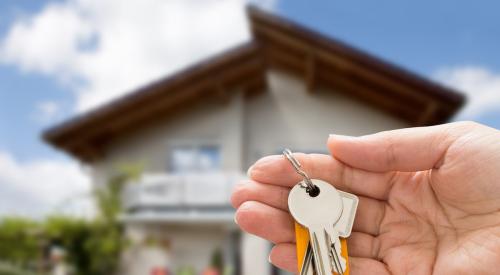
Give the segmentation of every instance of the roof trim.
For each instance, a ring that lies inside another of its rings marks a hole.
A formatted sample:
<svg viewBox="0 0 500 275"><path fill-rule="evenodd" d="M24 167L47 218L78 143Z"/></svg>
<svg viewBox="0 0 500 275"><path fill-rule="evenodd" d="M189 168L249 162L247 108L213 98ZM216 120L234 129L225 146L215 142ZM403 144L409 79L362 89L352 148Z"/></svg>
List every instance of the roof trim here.
<svg viewBox="0 0 500 275"><path fill-rule="evenodd" d="M347 45L339 41L306 28L286 19L250 6L248 11L252 24L252 28L255 39L261 44L266 55L267 62L273 66L284 68L305 78L309 87L324 86L344 91L356 97L383 109L401 118L408 120L411 124L416 126L437 124L448 121L465 102L465 98L463 94L455 90L440 85L411 72Z"/></svg>
<svg viewBox="0 0 500 275"><path fill-rule="evenodd" d="M140 127L144 123L177 111L198 99L219 98L223 101L227 100L229 92L237 90L247 93L262 91L266 86L265 71L268 67L283 69L304 78L309 91L313 93L316 87L323 86L346 93L410 122L414 125L428 125L446 122L465 103L465 97L454 90L444 87L347 45L339 41L329 38L282 18L250 6L248 10L253 36L252 41L196 64L171 76L164 78L100 107L80 115L45 131L42 136L45 141L83 161L87 162L103 157L105 147L112 138L126 131Z"/></svg>
<svg viewBox="0 0 500 275"><path fill-rule="evenodd" d="M42 136L45 141L63 150L84 161L89 161L100 157L102 153L100 149L108 142L109 138L169 111L177 109L184 104L201 97L218 98L222 101L226 101L227 93L236 89L248 93L263 89L266 85L265 80L265 65L256 43L250 42L194 65L171 76L164 78L109 103L68 120L45 131Z"/></svg>

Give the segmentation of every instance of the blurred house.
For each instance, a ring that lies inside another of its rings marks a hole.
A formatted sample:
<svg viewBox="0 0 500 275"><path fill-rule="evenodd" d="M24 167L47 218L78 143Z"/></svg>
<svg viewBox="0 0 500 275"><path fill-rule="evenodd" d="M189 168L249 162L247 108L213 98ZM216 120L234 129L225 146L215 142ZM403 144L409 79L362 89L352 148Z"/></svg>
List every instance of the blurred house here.
<svg viewBox="0 0 500 275"><path fill-rule="evenodd" d="M126 255L126 274L149 274L153 268L168 267L171 271L189 267L199 272L210 263L210 259L219 255L235 274L278 274L267 261L270 244L260 239L240 232L235 225L229 199L231 189L252 163L262 156L280 153L285 146L301 152L326 152L325 141L330 133L360 135L402 127L437 124L447 121L465 103L462 95L353 48L278 17L250 7L248 11L253 35L252 41L138 90L133 93L46 131L44 137L49 143L67 152L91 168L94 184L104 184L114 170L117 163L144 163L144 175L138 183L130 185L125 194L126 210L123 217L129 236L136 241Z"/></svg>

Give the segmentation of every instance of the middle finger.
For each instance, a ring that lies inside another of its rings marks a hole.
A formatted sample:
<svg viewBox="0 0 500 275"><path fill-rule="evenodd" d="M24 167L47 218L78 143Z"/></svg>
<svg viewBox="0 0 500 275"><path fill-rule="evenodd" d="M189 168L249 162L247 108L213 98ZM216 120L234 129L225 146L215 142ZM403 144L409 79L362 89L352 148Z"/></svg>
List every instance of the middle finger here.
<svg viewBox="0 0 500 275"><path fill-rule="evenodd" d="M249 180L240 183L234 191L231 199L233 204L236 208L246 201L256 201L283 211L288 211L288 203L287 199L290 188L265 184ZM359 202L357 210L357 216L354 221L353 230L373 235L378 235L381 222L385 213L385 202L374 199L361 196L359 196Z"/></svg>

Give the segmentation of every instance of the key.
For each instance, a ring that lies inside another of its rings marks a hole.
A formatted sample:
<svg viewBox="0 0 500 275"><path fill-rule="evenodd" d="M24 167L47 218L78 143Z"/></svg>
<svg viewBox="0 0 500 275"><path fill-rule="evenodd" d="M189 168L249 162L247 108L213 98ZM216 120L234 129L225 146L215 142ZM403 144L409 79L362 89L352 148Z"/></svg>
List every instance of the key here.
<svg viewBox="0 0 500 275"><path fill-rule="evenodd" d="M335 225L335 229L337 230L340 237L344 238L348 238L351 233L353 224L355 217L359 199L356 195L342 191L338 190L342 198L343 206L343 210L340 218Z"/></svg>
<svg viewBox="0 0 500 275"><path fill-rule="evenodd" d="M357 206L359 201L358 197L352 194L338 190L342 199L343 205L343 210L340 218L337 222L334 227L340 237L346 238L350 236L352 229L353 222L355 217ZM332 248L332 257L338 256L334 262L334 268L336 263L338 264L336 268L337 273L341 274L347 270L347 262L345 258L341 255L342 247L342 241L334 244L335 249ZM301 275L314 275L313 264L313 259L311 249L308 245L301 269ZM339 271L338 269L342 269Z"/></svg>
<svg viewBox="0 0 500 275"><path fill-rule="evenodd" d="M304 256L303 264L300 271L300 275L315 275L313 254L312 249L310 245L308 245L307 248L306 252Z"/></svg>
<svg viewBox="0 0 500 275"><path fill-rule="evenodd" d="M355 195L342 191L338 191L342 199L343 209L341 216L337 222L334 227L339 237L346 238L350 236L356 212L359 199ZM333 240L332 249L332 257L334 257L334 264L338 273L343 274L347 267L346 260L342 257L341 253L342 249L342 244L339 238Z"/></svg>
<svg viewBox="0 0 500 275"><path fill-rule="evenodd" d="M343 275L346 269L346 260L342 257L341 253L342 247L341 242L339 237L336 238L332 239L331 240L331 248L330 255L332 259L335 272Z"/></svg>
<svg viewBox="0 0 500 275"><path fill-rule="evenodd" d="M358 202L358 198L356 196L346 192L338 192L333 186L319 180L315 180L325 187L330 191L332 197L338 200L338 193L341 197L341 202L334 202L340 209L335 209L332 214L334 218L333 226L329 225L327 219L327 224L321 231L321 226L316 226L322 224L317 220L313 222L312 230L306 230L309 235L309 239L302 263L301 270L301 274L307 274L314 275L317 268L319 274L326 274L324 270L329 264L330 270L334 270L343 275L347 265L346 263L347 253L344 258L341 254L343 244L345 245L345 239L341 242L339 236L346 237L350 235ZM310 198L315 198L320 194L318 186L310 179L305 171L301 169L301 164L294 158L293 154L288 148L283 151L284 158L288 159L298 174L302 176L304 180L298 183L291 191L295 191L300 188L308 194ZM306 225L300 222L301 217L297 218L290 206L291 196L289 196L289 208L296 221L307 227L307 222L312 221L307 218L304 210L299 206L294 208L299 211L298 215L305 217ZM303 230L296 225L296 234L302 235ZM308 197L298 194L298 201ZM324 216L324 212L319 213L320 218ZM325 253L328 252L329 259L326 259ZM297 249L305 244L298 244ZM313 260L316 265L314 269ZM327 207L332 205L322 205ZM348 250L345 246L344 251ZM318 236L318 229L320 234ZM299 250L296 251L300 254Z"/></svg>
<svg viewBox="0 0 500 275"><path fill-rule="evenodd" d="M316 275L314 264L314 256L310 245L308 245L307 250L304 256L303 264L300 270L300 275ZM345 274L347 267L345 259L340 255L338 256L341 258L337 258L333 263L334 268L336 273L339 274ZM331 252L331 257L335 257L333 253L337 253L335 250Z"/></svg>
<svg viewBox="0 0 500 275"><path fill-rule="evenodd" d="M306 227L309 231L310 239L316 271L318 275L329 275L333 272L339 269L338 263L334 265L334 260L332 257L332 244L339 242L339 236L337 231L334 227L342 214L343 206L343 201L338 191L331 184L313 178L312 183L319 189L319 193L312 196L305 191L303 185L297 184L290 192L288 199L289 208L292 215L297 222ZM340 253L340 247L337 247L338 253Z"/></svg>
<svg viewBox="0 0 500 275"><path fill-rule="evenodd" d="M346 238L350 236L359 199L355 195L342 191L338 191L340 194L342 199L343 209L341 216L335 225L334 228L340 238L341 237ZM334 262L334 266L338 274L343 274L347 267L347 263L345 258L341 254L342 248L342 244L339 238L335 238L337 239L332 240L332 255Z"/></svg>

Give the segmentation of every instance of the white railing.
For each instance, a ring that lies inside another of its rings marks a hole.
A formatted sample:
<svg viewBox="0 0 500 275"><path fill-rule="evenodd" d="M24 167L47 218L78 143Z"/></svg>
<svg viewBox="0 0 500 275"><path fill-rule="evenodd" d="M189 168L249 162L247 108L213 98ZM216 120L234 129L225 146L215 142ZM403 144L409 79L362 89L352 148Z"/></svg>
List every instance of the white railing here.
<svg viewBox="0 0 500 275"><path fill-rule="evenodd" d="M171 174L146 174L137 182L128 184L124 192L124 205L126 210L154 208L185 207L197 207L201 208L210 207L218 207L229 206L230 199L230 194L234 186L243 177L240 173L222 172L217 173L206 173L177 175Z"/></svg>

